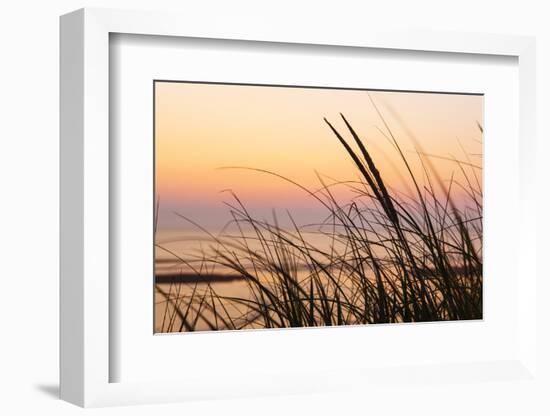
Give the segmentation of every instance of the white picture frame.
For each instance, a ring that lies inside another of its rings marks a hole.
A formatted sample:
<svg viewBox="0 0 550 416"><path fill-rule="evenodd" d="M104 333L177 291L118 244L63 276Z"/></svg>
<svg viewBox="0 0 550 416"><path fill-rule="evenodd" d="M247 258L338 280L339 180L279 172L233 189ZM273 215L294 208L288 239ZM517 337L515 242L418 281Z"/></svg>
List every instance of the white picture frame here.
<svg viewBox="0 0 550 416"><path fill-rule="evenodd" d="M254 22L243 17L241 22L218 21L207 26L187 15L96 9L83 9L61 17L61 297L60 320L61 398L82 407L179 401L203 398L249 396L268 394L319 392L354 388L360 385L392 384L394 378L432 383L440 378L481 384L483 380L538 383L536 354L537 340L535 289L537 276L535 236L536 218L530 214L536 204L531 181L535 167L535 40L528 37L463 33L391 32L364 29L347 32L290 27ZM231 384L215 383L206 391L209 380L195 378L179 381L111 382L110 365L118 358L110 348L110 310L113 300L109 295L110 255L109 251L110 201L109 112L109 36L113 33L317 45L462 54L503 55L518 58L519 73L520 201L518 227L517 255L524 274L519 282L517 298L518 345L507 360L461 363L419 364L415 368L339 369L324 372L323 383L317 373L307 372L271 374L260 382L256 380Z"/></svg>

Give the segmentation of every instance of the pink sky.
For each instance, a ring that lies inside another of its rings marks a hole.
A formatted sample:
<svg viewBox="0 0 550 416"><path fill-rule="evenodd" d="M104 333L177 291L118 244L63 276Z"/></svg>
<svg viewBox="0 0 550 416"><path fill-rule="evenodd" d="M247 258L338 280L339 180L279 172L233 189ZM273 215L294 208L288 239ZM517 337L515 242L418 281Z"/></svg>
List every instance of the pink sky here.
<svg viewBox="0 0 550 416"><path fill-rule="evenodd" d="M355 167L334 135L323 121L324 116L347 138L351 139L339 115L341 111L361 136L389 186L407 193L408 184L402 179L406 174L395 150L380 131L387 134L382 121L375 110L366 91L346 90L156 82L156 111L156 193L160 200L159 229L185 228L186 224L172 212L178 212L212 229L217 229L231 218L222 202L231 200L230 195L221 191L231 188L258 217L270 218L273 208L282 217L287 209L301 224L321 220L327 212L304 192L277 178L256 172L219 168L233 166L242 166L270 170L290 178L311 189L320 187L316 171L330 183L334 180L356 180L357 175ZM464 150L473 162L481 165L481 136L476 122L483 122L483 96L392 92L369 92L379 108L417 173L421 175L410 132L426 153L465 160ZM440 159L431 159L444 181L458 170L455 164ZM335 190L342 199L349 198L349 193Z"/></svg>

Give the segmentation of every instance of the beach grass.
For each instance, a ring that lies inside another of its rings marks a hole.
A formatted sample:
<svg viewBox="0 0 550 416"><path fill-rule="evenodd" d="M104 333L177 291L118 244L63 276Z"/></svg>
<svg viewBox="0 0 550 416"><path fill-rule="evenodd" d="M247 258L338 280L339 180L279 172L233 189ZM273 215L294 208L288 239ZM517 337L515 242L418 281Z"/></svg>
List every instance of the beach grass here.
<svg viewBox="0 0 550 416"><path fill-rule="evenodd" d="M196 277L186 284L174 277L167 285L156 284L157 298L164 306L158 332L305 327L482 319L483 310L482 215L482 185L479 179L481 167L467 158L463 160L451 158L456 167L456 177L441 179L432 161L436 156L427 154L416 142L414 155L404 151L379 111L384 127L382 133L391 143L411 187L411 194L406 195L393 189L384 179L366 140L362 139L344 115L339 115L345 128L338 130L330 120L323 120L342 147L342 156L350 159L357 171L358 179L329 183L319 174L319 189L309 189L277 173L258 168L230 167L226 169L247 169L253 174L274 176L305 192L314 204L322 206L327 215L319 224L298 225L287 211L285 221L293 226L280 227L277 215L268 220L255 218L235 193L230 192L231 200L225 204L232 218L231 225L237 232L214 235L192 219L179 214L182 220L195 227L209 240L208 248L199 255L184 256L180 253L169 253ZM231 296L219 294L207 278L215 268L229 269L232 279L239 279L247 286L248 296ZM341 202L332 190L343 186L355 195L351 200ZM422 175L415 174L411 164L412 156L420 164ZM310 237L313 233L328 243L317 246ZM455 199L458 191L462 196L459 204Z"/></svg>

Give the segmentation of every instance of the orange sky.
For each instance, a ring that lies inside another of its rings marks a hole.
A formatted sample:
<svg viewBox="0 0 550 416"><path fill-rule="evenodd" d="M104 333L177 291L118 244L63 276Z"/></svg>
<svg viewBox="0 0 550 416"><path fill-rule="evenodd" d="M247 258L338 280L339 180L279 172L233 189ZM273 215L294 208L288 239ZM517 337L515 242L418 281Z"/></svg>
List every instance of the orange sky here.
<svg viewBox="0 0 550 416"><path fill-rule="evenodd" d="M156 193L160 200L159 229L167 229L186 226L184 222L172 213L176 211L210 228L218 228L229 219L222 202L231 200L229 195L220 191L232 188L257 216L270 217L272 208L283 214L287 208L302 223L319 220L325 213L310 197L281 180L256 172L218 169L229 166L246 166L274 171L313 189L320 186L315 171L326 177L341 180L357 179L356 169L340 144L323 120L324 116L347 137L351 139L339 115L341 111L364 140L387 183L398 190L406 191L406 186L400 178L404 171L395 151L377 128L385 132L382 121L375 111L366 91L254 86L177 83L157 82L155 86ZM463 147L475 163L481 164L482 147L476 121L482 122L483 96L392 92L370 92L400 144L412 161L416 171L419 167L410 135L411 131L425 152L446 157L453 156L464 160ZM443 179L448 179L453 171L457 171L455 164L433 158L434 165Z"/></svg>

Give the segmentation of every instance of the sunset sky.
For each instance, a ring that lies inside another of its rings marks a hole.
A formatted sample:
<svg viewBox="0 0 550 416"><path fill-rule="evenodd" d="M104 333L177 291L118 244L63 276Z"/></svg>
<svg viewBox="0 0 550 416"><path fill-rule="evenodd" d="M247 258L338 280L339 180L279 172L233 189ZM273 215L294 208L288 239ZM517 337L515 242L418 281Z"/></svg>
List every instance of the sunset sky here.
<svg viewBox="0 0 550 416"><path fill-rule="evenodd" d="M335 180L353 180L357 178L356 168L338 141L323 120L324 116L351 142L351 137L339 115L343 113L364 141L387 183L397 191L407 192L407 181L402 179L406 175L396 151L383 135L388 133L369 99L369 94L379 108L416 171L420 172L412 135L426 153L465 160L464 150L474 163L481 165L482 144L477 122L483 124L483 96L470 95L361 91L351 90L155 82L155 100L156 194L160 201L158 228L162 230L190 227L173 213L178 212L212 230L218 229L230 219L223 201L231 201L231 196L222 190L232 189L256 216L270 218L273 209L282 217L288 209L299 223L319 221L326 212L302 191L280 179L261 173L236 169L219 169L225 167L250 167L276 172L314 190L320 186L316 172L329 183ZM457 168L455 164L441 159L431 159L440 176L446 181ZM344 199L351 196L335 188L337 195Z"/></svg>

